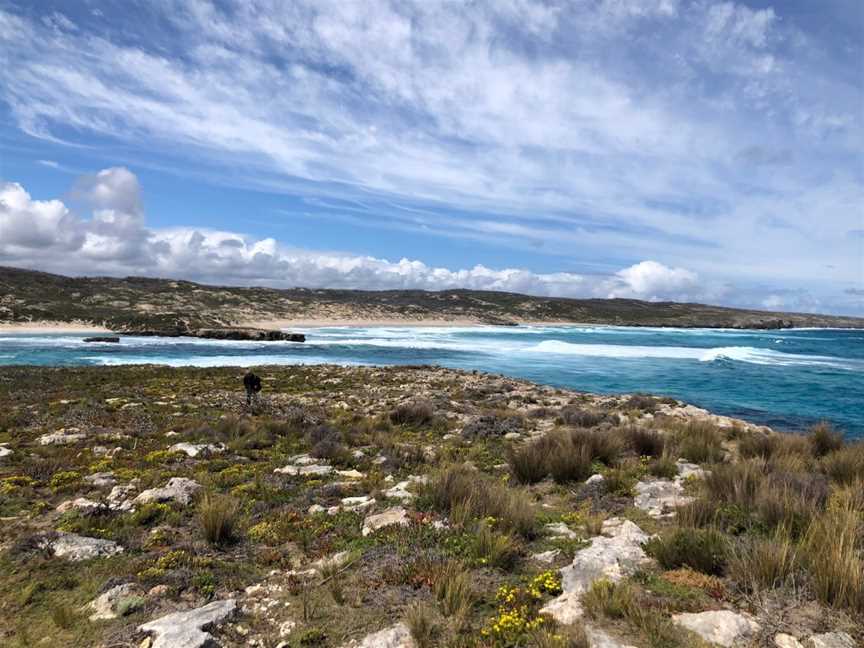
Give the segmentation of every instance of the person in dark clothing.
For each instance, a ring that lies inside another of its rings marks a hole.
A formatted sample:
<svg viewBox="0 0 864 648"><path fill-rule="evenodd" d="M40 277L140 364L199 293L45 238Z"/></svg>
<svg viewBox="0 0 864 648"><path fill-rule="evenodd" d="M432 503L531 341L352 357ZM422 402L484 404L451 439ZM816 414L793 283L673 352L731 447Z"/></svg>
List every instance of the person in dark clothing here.
<svg viewBox="0 0 864 648"><path fill-rule="evenodd" d="M251 406L252 402L256 400L258 392L260 392L262 387L260 377L250 370L250 371L245 374L243 380L244 387L246 391L246 402L247 406Z"/></svg>

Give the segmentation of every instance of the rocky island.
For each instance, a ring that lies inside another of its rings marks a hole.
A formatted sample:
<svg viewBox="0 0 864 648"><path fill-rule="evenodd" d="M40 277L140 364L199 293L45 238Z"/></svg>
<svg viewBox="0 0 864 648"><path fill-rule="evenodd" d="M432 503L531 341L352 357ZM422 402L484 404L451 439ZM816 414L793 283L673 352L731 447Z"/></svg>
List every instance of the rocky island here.
<svg viewBox="0 0 864 648"><path fill-rule="evenodd" d="M855 648L864 638L864 558L862 552L864 444L845 441L826 424L804 435L786 435L672 400L642 395L604 396L552 388L494 375L426 367L258 367L265 384L260 400L248 409L240 389L242 372L233 368L181 369L142 366L67 368L6 367L0 376L0 622L0 645L192 648L212 643L226 647L483 648L521 646L569 648L753 646Z"/></svg>

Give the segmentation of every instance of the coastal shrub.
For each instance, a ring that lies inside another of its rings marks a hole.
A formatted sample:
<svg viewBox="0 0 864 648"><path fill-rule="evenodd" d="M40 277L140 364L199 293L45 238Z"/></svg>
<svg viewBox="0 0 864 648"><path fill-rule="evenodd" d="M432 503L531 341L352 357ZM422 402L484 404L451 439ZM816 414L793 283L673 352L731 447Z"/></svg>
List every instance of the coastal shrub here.
<svg viewBox="0 0 864 648"><path fill-rule="evenodd" d="M603 472L603 484L607 492L613 495L625 497L629 497L633 496L633 490L638 480L632 470L624 467L609 469Z"/></svg>
<svg viewBox="0 0 864 648"><path fill-rule="evenodd" d="M529 497L522 491L510 488L499 481L486 477L470 466L462 465L451 465L438 470L423 487L422 494L434 509L449 515L453 512L461 510L474 518L492 517L503 529L513 531L526 538L534 537L536 530L536 513Z"/></svg>
<svg viewBox="0 0 864 648"><path fill-rule="evenodd" d="M706 421L691 421L678 430L677 437L678 452L683 458L696 463L711 463L721 461L725 455L722 445L722 435L716 426Z"/></svg>
<svg viewBox="0 0 864 648"><path fill-rule="evenodd" d="M641 456L658 457L663 454L666 446L664 436L656 431L639 426L633 425L623 428L621 432L631 448L637 455Z"/></svg>
<svg viewBox="0 0 864 648"><path fill-rule="evenodd" d="M669 479L674 479L678 473L678 467L674 455L665 450L661 455L651 460L648 465L648 472L655 477Z"/></svg>
<svg viewBox="0 0 864 648"><path fill-rule="evenodd" d="M389 414L389 418L392 423L396 425L403 425L415 427L422 427L428 425L434 421L434 407L431 401L424 399L417 399L404 402L395 407Z"/></svg>
<svg viewBox="0 0 864 648"><path fill-rule="evenodd" d="M597 412L585 409L575 405L567 405L560 410L559 415L559 419L565 424L581 428L593 428L605 422L612 420L609 414L605 412Z"/></svg>
<svg viewBox="0 0 864 648"><path fill-rule="evenodd" d="M831 424L827 422L821 422L809 428L808 434L813 454L820 458L831 452L839 450L844 446L843 434L835 430Z"/></svg>
<svg viewBox="0 0 864 648"><path fill-rule="evenodd" d="M213 494L205 494L200 501L198 508L198 522L205 539L212 545L219 546L231 543L235 540L239 519L239 507L236 501L224 496Z"/></svg>
<svg viewBox="0 0 864 648"><path fill-rule="evenodd" d="M462 436L468 439L502 437L509 433L521 433L524 429L525 425L524 420L520 415L482 415L471 419L463 428L461 432Z"/></svg>
<svg viewBox="0 0 864 648"><path fill-rule="evenodd" d="M518 559L519 549L515 540L509 534L495 531L485 522L480 522L477 526L473 536L472 556L475 562L482 565L506 570L512 568Z"/></svg>
<svg viewBox="0 0 864 648"><path fill-rule="evenodd" d="M587 447L593 460L599 461L610 467L617 461L624 449L625 442L617 431L609 430L594 430L576 429L571 432L571 437L574 444Z"/></svg>
<svg viewBox="0 0 864 648"><path fill-rule="evenodd" d="M758 459L753 459L727 464L718 464L705 474L703 481L707 498L716 502L729 503L741 506L745 511L752 509L756 496L765 477L765 462Z"/></svg>
<svg viewBox="0 0 864 648"><path fill-rule="evenodd" d="M747 591L754 592L781 587L791 582L798 565L798 548L788 530L782 526L778 526L771 536L748 536L743 538L731 548L728 556L727 575Z"/></svg>
<svg viewBox="0 0 864 648"><path fill-rule="evenodd" d="M806 473L769 473L759 486L755 495L753 507L759 521L765 528L785 527L796 538L802 534L817 511L825 506L829 492L827 480L823 475Z"/></svg>
<svg viewBox="0 0 864 648"><path fill-rule="evenodd" d="M590 447L574 443L573 437L569 435L558 435L554 440L554 444L548 457L548 469L554 481L560 484L582 481L589 477L593 471L593 460Z"/></svg>
<svg viewBox="0 0 864 648"><path fill-rule="evenodd" d="M539 482L546 477L550 470L549 462L557 444L555 440L548 434L536 440L510 447L507 451L507 461L512 475L517 482L524 484L531 484Z"/></svg>
<svg viewBox="0 0 864 648"><path fill-rule="evenodd" d="M666 569L674 569L686 566L692 569L707 574L718 575L723 573L728 553L728 543L726 538L721 532L711 528L700 529L687 527L678 527L648 541L645 545L645 551L657 560L660 565Z"/></svg>
<svg viewBox="0 0 864 648"><path fill-rule="evenodd" d="M828 453L819 460L819 470L825 474L832 480L842 485L847 485L859 480L864 480L864 443L860 441Z"/></svg>
<svg viewBox="0 0 864 648"><path fill-rule="evenodd" d="M747 459L757 457L768 461L776 452L779 446L778 439L778 435L774 435L758 433L752 433L742 437L738 443L738 449L740 457Z"/></svg>
<svg viewBox="0 0 864 648"><path fill-rule="evenodd" d="M649 413L655 412L659 408L659 403L657 399L650 395L637 393L632 395L622 403L621 408L625 410L638 410Z"/></svg>
<svg viewBox="0 0 864 648"><path fill-rule="evenodd" d="M809 574L811 587L819 600L828 605L845 608L856 614L864 614L864 557L862 553L862 539L864 535L863 502L862 494L850 488L846 488L835 493L824 512L815 518L808 529L802 544L802 560Z"/></svg>

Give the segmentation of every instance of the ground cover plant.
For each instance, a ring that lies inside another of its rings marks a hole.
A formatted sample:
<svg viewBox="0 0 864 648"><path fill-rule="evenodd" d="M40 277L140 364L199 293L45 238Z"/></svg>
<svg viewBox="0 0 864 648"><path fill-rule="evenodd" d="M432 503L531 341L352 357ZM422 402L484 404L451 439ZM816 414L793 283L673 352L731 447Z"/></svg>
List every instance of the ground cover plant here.
<svg viewBox="0 0 864 648"><path fill-rule="evenodd" d="M490 375L425 367L375 368L317 367L255 368L265 381L261 401L247 408L237 368L6 368L0 377L0 448L0 634L0 645L124 646L140 644L145 635L138 626L171 614L233 599L238 607L207 631L223 646L348 646L373 633L403 627L408 645L463 648L633 646L667 648L704 645L681 621L682 615L724 611L741 615L757 626L741 645L771 646L778 631L801 639L833 630L864 641L864 447L823 424L804 434L783 434L680 406L675 400L645 396L592 396ZM570 564L583 567L631 537L627 550L645 556L611 577L599 576L573 594Z"/></svg>

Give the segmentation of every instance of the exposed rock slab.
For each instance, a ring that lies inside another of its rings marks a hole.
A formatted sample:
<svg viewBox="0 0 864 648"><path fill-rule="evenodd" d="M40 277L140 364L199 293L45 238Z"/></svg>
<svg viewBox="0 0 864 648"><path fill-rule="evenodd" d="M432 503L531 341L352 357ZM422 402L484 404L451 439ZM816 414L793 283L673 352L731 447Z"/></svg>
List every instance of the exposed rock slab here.
<svg viewBox="0 0 864 648"><path fill-rule="evenodd" d="M206 630L228 619L235 612L236 604L233 598L221 601L216 601L202 607L187 611L173 613L139 626L138 631L155 635L155 639L151 648L199 648L211 641L212 637Z"/></svg>
<svg viewBox="0 0 864 648"><path fill-rule="evenodd" d="M112 556L123 552L123 548L115 542L109 540L89 537L63 532L59 532L56 538L46 543L46 547L57 557L72 561L80 561L103 557Z"/></svg>
<svg viewBox="0 0 864 648"><path fill-rule="evenodd" d="M776 648L804 648L803 644L795 637L791 635L783 633L777 633L774 637L773 641Z"/></svg>
<svg viewBox="0 0 864 648"><path fill-rule="evenodd" d="M159 488L149 489L142 492L135 498L134 502L138 504L153 502L160 502L175 501L182 504L187 505L191 502L196 492L202 488L200 484L191 479L179 477L175 477L170 479L165 486Z"/></svg>
<svg viewBox="0 0 864 648"><path fill-rule="evenodd" d="M399 622L399 624L369 635L359 642L353 642L345 645L343 648L416 648L416 645L411 635L409 630L405 624Z"/></svg>
<svg viewBox="0 0 864 648"><path fill-rule="evenodd" d="M577 552L571 564L560 570L563 593L548 603L541 611L548 614L562 624L570 624L582 617L583 611L580 598L595 580L602 579L617 582L650 561L640 546L650 538L634 523L616 518L611 518L603 523L603 535L592 538L590 546Z"/></svg>
<svg viewBox="0 0 864 648"><path fill-rule="evenodd" d="M121 607L126 601L130 601L137 597L140 591L135 583L125 583L112 588L101 594L84 607L93 613L89 616L90 621L107 620L114 619L121 615Z"/></svg>
<svg viewBox="0 0 864 648"><path fill-rule="evenodd" d="M705 640L727 648L731 648L741 641L750 637L759 631L760 627L753 619L748 616L727 610L718 610L695 613L683 613L671 616L673 622L695 633Z"/></svg>
<svg viewBox="0 0 864 648"><path fill-rule="evenodd" d="M684 481L689 478L698 478L704 476L705 471L697 465L680 460L676 463L678 474L674 480L653 478L638 482L635 487L636 495L634 501L635 506L647 512L653 518L660 518L673 516L676 507L692 502L693 498L684 494Z"/></svg>
<svg viewBox="0 0 864 648"><path fill-rule="evenodd" d="M36 439L40 445L68 445L76 443L85 439L86 435L80 432L76 429L70 430L62 429L55 432L42 435Z"/></svg>
<svg viewBox="0 0 864 648"><path fill-rule="evenodd" d="M362 536L367 536L379 529L392 525L407 526L409 522L406 509L399 507L395 507L383 512L379 514L368 516L364 521L362 532Z"/></svg>
<svg viewBox="0 0 864 648"><path fill-rule="evenodd" d="M623 644L606 633L602 630L586 625L585 632L590 648L637 648L628 644Z"/></svg>
<svg viewBox="0 0 864 648"><path fill-rule="evenodd" d="M858 645L854 639L848 634L844 632L833 632L829 633L815 634L807 639L804 643L804 648L856 648Z"/></svg>
<svg viewBox="0 0 864 648"><path fill-rule="evenodd" d="M224 446L211 444L197 444L183 442L171 445L168 449L172 452L184 453L191 458L195 458L199 456L204 457L224 451Z"/></svg>

